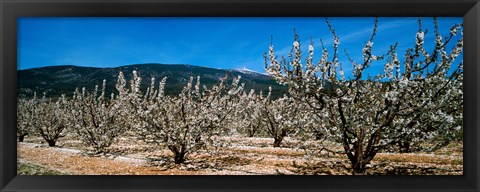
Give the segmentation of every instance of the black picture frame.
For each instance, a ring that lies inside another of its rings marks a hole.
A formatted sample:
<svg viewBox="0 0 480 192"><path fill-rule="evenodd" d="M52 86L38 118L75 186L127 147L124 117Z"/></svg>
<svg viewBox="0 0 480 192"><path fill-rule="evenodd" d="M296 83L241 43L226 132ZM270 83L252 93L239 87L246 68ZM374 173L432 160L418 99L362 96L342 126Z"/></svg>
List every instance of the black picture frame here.
<svg viewBox="0 0 480 192"><path fill-rule="evenodd" d="M363 1L357 0L235 0L121 0L114 1L106 0L0 0L0 40L1 44L0 59L0 181L0 191L469 191L479 191L479 146L480 142L479 121L479 102L480 26L480 3L476 0L367 0ZM17 155L16 148L16 103L17 17L49 16L102 17L133 16L137 17L158 16L299 16L443 16L464 16L464 87L464 175L460 176L16 176Z"/></svg>

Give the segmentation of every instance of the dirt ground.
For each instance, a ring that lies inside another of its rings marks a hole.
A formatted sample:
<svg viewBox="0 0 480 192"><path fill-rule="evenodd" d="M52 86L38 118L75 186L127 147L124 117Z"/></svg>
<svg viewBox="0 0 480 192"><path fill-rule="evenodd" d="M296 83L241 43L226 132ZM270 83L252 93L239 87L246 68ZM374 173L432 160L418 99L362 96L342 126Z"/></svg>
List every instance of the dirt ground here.
<svg viewBox="0 0 480 192"><path fill-rule="evenodd" d="M340 155L325 153L312 157L307 157L303 150L292 148L299 142L287 137L281 148L272 148L273 139L267 138L255 138L233 137L228 138L230 145L207 151L203 150L189 155L185 164L174 164L171 152L162 147L144 143L135 138L121 138L111 147L109 154L94 155L87 152L88 148L83 147L81 142L72 137L67 136L58 141L57 147L48 147L40 137L29 137L17 145L18 154L17 161L41 166L53 170L73 175L293 175L350 175L350 165L344 154ZM367 174L372 175L463 175L463 148L461 143L455 143L432 153L379 153L368 166Z"/></svg>

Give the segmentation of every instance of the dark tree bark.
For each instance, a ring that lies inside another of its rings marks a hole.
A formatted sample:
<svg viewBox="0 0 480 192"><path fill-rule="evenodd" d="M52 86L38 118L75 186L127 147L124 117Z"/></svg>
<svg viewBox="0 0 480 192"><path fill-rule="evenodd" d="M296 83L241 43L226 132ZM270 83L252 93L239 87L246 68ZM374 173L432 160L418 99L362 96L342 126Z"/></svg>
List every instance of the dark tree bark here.
<svg viewBox="0 0 480 192"><path fill-rule="evenodd" d="M185 154L183 153L175 153L174 160L175 164L179 164L184 163L185 159Z"/></svg>
<svg viewBox="0 0 480 192"><path fill-rule="evenodd" d="M56 139L54 140L47 140L47 144L48 142L49 147L53 147L56 146Z"/></svg>
<svg viewBox="0 0 480 192"><path fill-rule="evenodd" d="M174 160L175 164L180 164L185 162L185 157L187 153L186 147L184 145L180 146L173 145L169 145L168 147L174 154Z"/></svg>
<svg viewBox="0 0 480 192"><path fill-rule="evenodd" d="M28 135L28 133L24 134L23 134L19 136L18 135L18 140L19 142L23 142L26 135Z"/></svg>
<svg viewBox="0 0 480 192"><path fill-rule="evenodd" d="M358 162L358 163L354 165L352 173L354 175L365 175L366 173L365 163L364 165L362 162Z"/></svg>
<svg viewBox="0 0 480 192"><path fill-rule="evenodd" d="M250 137L254 137L255 135L255 131L253 130L248 130L247 132L247 136Z"/></svg>
<svg viewBox="0 0 480 192"><path fill-rule="evenodd" d="M280 147L281 141L282 143L283 138L279 137L275 138L274 139L273 147Z"/></svg>
<svg viewBox="0 0 480 192"><path fill-rule="evenodd" d="M273 147L280 147L281 143L286 135L287 135L286 131L283 129L282 128L280 135L278 135L274 136L274 140Z"/></svg>
<svg viewBox="0 0 480 192"><path fill-rule="evenodd" d="M370 163L371 159L372 160L376 153L374 154L368 153L370 154L365 155L361 153L356 153L359 151L357 151L353 154L348 156L351 163L352 169L352 174L355 175L365 175L366 173L366 165Z"/></svg>
<svg viewBox="0 0 480 192"><path fill-rule="evenodd" d="M399 149L400 153L410 153L411 151L410 147L410 143L408 142L398 142Z"/></svg>

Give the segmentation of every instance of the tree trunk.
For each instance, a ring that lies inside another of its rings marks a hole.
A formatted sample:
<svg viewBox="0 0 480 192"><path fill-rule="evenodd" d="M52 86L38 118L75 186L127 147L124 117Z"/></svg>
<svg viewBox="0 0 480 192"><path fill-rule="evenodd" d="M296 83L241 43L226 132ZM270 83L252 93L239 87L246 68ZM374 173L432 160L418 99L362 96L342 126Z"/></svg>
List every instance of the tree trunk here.
<svg viewBox="0 0 480 192"><path fill-rule="evenodd" d="M18 138L19 143L20 142L23 142L24 141L24 137L27 135L20 135Z"/></svg>
<svg viewBox="0 0 480 192"><path fill-rule="evenodd" d="M279 137L278 138L274 138L273 148L274 147L280 147L281 141L282 143L283 138Z"/></svg>
<svg viewBox="0 0 480 192"><path fill-rule="evenodd" d="M367 171L366 173L367 168L366 165L368 165L375 156L377 153L377 151L369 151L369 152L365 154L363 153L356 153L354 154L350 153L350 155L347 154L351 163L352 169L352 174L355 175L366 175Z"/></svg>
<svg viewBox="0 0 480 192"><path fill-rule="evenodd" d="M347 155L350 161L352 169L352 175L366 175L366 171L367 167L366 166L375 156L377 152L377 151L372 149L372 148L367 147L368 152L363 150L362 151L363 147L362 145L358 146L357 144L354 144L353 151L352 149L348 150Z"/></svg>
<svg viewBox="0 0 480 192"><path fill-rule="evenodd" d="M185 153L181 153L177 152L178 153L174 153L174 160L175 164L179 164L184 163L185 159Z"/></svg>
<svg viewBox="0 0 480 192"><path fill-rule="evenodd" d="M184 163L185 159L186 152L185 147L184 145L179 147L180 146L174 145L169 145L168 148L174 155L174 160L175 164L179 164Z"/></svg>
<svg viewBox="0 0 480 192"><path fill-rule="evenodd" d="M280 135L278 136L274 136L274 142L273 146L276 147L280 147L280 145L284 137L288 135L287 134L285 130L283 129L282 128Z"/></svg>
<svg viewBox="0 0 480 192"><path fill-rule="evenodd" d="M254 137L255 132L253 131L248 131L248 134L247 132L248 137Z"/></svg>
<svg viewBox="0 0 480 192"><path fill-rule="evenodd" d="M410 143L408 142L398 142L400 153L409 153L411 152L410 147Z"/></svg>
<svg viewBox="0 0 480 192"><path fill-rule="evenodd" d="M357 162L357 163L353 165L352 174L355 175L365 175L366 173L366 163L362 162Z"/></svg>
<svg viewBox="0 0 480 192"><path fill-rule="evenodd" d="M47 142L49 146L50 147L54 147L56 144L56 140L47 140Z"/></svg>

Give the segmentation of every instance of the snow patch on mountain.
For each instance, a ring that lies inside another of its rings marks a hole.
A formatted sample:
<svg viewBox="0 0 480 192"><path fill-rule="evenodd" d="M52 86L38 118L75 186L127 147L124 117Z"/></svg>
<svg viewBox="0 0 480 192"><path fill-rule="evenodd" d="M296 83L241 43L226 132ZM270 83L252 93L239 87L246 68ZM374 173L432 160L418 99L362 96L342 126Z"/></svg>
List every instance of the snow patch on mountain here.
<svg viewBox="0 0 480 192"><path fill-rule="evenodd" d="M265 75L261 73L247 68L245 67L242 68L238 68L233 70L246 74L255 75Z"/></svg>

